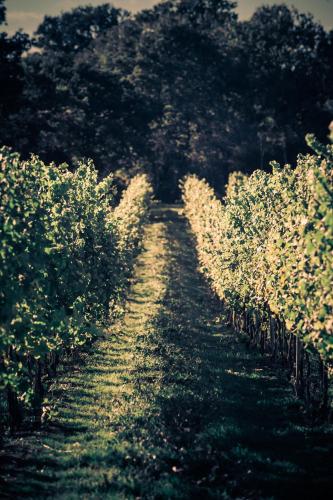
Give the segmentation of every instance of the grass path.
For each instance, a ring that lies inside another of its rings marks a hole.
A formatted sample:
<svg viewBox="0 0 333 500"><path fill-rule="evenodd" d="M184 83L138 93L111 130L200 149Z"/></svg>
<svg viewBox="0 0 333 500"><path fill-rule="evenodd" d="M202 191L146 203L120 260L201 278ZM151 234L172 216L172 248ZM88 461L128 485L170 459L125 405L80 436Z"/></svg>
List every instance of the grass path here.
<svg viewBox="0 0 333 500"><path fill-rule="evenodd" d="M2 473L0 487L2 498L110 499L301 498L327 498L327 493L333 485L332 462L333 454L332 433L330 429L311 429L306 426L296 406L284 372L254 350L250 350L233 332L221 323L221 310L198 271L192 240L178 208L161 206L155 209L151 223L147 226L144 250L137 262L134 279L127 302L125 315L95 345L92 353L84 355L73 371L65 367L53 387L51 398L52 412L50 422L39 432L10 440L0 455Z"/></svg>

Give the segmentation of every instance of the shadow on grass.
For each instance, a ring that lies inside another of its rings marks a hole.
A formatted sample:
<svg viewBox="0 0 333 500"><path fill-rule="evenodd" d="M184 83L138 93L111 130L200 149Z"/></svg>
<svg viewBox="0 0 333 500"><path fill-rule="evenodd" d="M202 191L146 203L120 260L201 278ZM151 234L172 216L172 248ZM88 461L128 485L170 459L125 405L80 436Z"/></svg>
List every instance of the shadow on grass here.
<svg viewBox="0 0 333 500"><path fill-rule="evenodd" d="M164 214L168 223L168 239L171 253L174 257L168 270L169 284L160 317L155 319L155 332L163 333L153 341L164 346L161 355L164 373L163 380L167 390L157 398L169 437L179 451L177 466L183 480L191 483L191 497L223 498L224 493L233 497L249 497L289 498L300 495L304 498L326 498L333 485L332 465L333 451L332 434L325 430L307 428L295 401L284 370L279 365L273 366L269 358L247 348L230 328L218 323L221 308L207 289L206 284L196 269L197 261L184 221L176 212Z"/></svg>
<svg viewBox="0 0 333 500"><path fill-rule="evenodd" d="M126 315L115 330L115 341L107 336L93 347L91 356L84 356L75 369L61 374L53 391L52 404L55 414L41 432L12 440L0 457L2 470L1 492L4 498L204 499L209 498L325 498L333 485L331 470L333 445L330 429L309 429L303 421L284 372L279 365L273 366L269 358L249 349L231 330L221 323L220 305L212 295L197 268L197 262L192 239L178 209L161 206L154 211L147 235L148 246L139 260Z"/></svg>

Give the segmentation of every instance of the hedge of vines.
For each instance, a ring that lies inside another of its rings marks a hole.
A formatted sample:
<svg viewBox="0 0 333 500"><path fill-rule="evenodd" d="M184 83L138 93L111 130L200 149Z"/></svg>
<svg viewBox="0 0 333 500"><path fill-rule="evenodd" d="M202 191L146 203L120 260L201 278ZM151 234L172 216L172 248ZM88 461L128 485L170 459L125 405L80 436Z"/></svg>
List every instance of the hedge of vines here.
<svg viewBox="0 0 333 500"><path fill-rule="evenodd" d="M145 175L139 175L132 180L117 208L112 208L114 193L111 176L98 182L97 172L92 163L82 164L73 172L66 166L46 165L35 156L29 161L21 161L18 155L4 148L0 152L0 380L0 394L7 397L2 401L1 409L13 429L19 426L24 414L30 414L37 422L41 417L44 388L43 380L54 374L61 356L68 355L91 341L98 335L100 327L107 322L116 304L123 297L130 273L134 256L139 248L145 219L151 202L152 188Z"/></svg>
<svg viewBox="0 0 333 500"><path fill-rule="evenodd" d="M199 258L203 272L207 275L214 290L227 306L230 318L237 328L249 333L253 341L271 350L274 355L280 354L289 361L292 377L298 394L318 404L318 397L323 408L327 408L327 372L332 372L333 356L333 146L322 146L311 135L306 138L316 154L299 157L296 168L272 163L272 172L257 171L248 177L240 173L231 174L224 200L220 201L206 182L194 176L187 177L182 185L186 216L196 237Z"/></svg>

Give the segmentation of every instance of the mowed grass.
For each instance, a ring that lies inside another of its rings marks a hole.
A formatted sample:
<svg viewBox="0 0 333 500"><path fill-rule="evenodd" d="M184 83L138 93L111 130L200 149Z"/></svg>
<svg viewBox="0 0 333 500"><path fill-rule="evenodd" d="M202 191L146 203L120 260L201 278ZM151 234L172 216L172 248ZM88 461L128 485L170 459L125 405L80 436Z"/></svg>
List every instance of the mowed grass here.
<svg viewBox="0 0 333 500"><path fill-rule="evenodd" d="M94 346L89 354L82 355L75 368L65 367L52 388L50 399L51 412L49 421L40 432L9 440L1 455L1 489L3 497L15 498L112 499L302 498L328 498L333 484L332 462L333 446L331 427L309 428L295 400L283 369L279 366L273 366L269 358L248 347L234 332L223 324L220 305L212 295L198 270L193 242L179 208L161 206L156 208L146 231L144 250L138 259L125 313Z"/></svg>

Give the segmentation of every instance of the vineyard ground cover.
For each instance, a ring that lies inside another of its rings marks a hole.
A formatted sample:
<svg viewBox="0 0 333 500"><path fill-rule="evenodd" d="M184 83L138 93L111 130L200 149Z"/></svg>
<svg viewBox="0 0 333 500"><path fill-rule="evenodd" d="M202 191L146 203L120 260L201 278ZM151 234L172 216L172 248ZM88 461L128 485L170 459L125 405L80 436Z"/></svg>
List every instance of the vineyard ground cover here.
<svg viewBox="0 0 333 500"><path fill-rule="evenodd" d="M29 435L18 435L5 443L0 455L1 476L0 489L4 498L125 498L195 499L211 498L325 498L333 485L331 470L333 447L333 430L330 426L310 428L303 417L285 373L279 365L273 366L269 357L247 347L240 337L222 323L219 305L199 272L192 239L179 207L160 206L153 210L151 221L147 226L143 253L138 258L124 316L117 321L94 346L92 352L84 354L74 368L64 367L53 387L50 400L50 419L40 431Z"/></svg>

